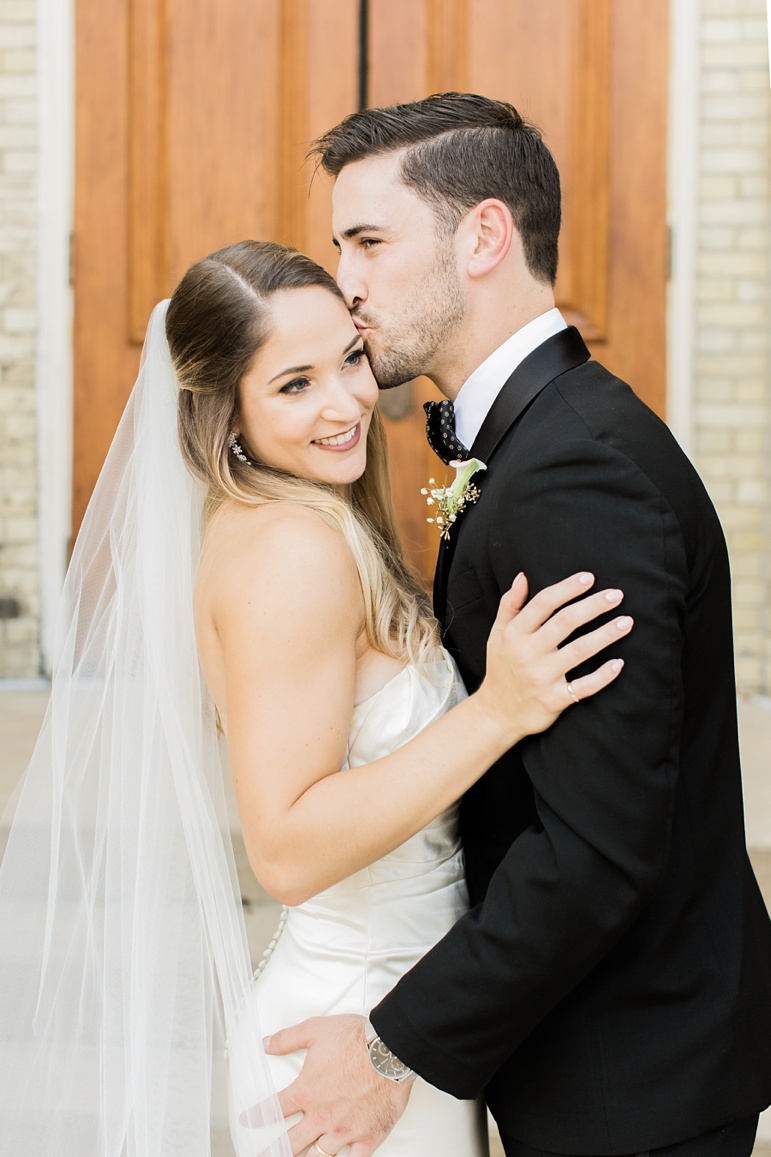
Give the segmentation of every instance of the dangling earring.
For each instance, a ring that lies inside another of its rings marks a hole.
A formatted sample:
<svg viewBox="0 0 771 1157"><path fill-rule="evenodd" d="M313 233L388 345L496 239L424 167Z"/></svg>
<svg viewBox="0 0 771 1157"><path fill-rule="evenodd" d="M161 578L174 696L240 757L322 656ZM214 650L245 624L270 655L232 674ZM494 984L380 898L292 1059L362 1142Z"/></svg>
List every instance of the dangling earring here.
<svg viewBox="0 0 771 1157"><path fill-rule="evenodd" d="M241 461L252 466L254 463L247 456L244 452L237 439L235 432L231 432L228 438L228 446L231 452Z"/></svg>

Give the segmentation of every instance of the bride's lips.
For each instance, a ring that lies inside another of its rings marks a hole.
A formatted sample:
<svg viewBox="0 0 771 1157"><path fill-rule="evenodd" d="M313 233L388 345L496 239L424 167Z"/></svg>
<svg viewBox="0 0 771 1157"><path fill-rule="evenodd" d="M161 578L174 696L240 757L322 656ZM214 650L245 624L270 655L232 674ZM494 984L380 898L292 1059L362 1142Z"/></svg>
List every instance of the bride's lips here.
<svg viewBox="0 0 771 1157"><path fill-rule="evenodd" d="M348 451L356 446L360 440L361 434L361 421L353 427L346 431L342 431L341 434L347 434L353 431L353 436L348 440L340 444L323 444L322 442L314 440L311 444L325 451L338 452ZM341 436L339 435L334 435L330 437Z"/></svg>

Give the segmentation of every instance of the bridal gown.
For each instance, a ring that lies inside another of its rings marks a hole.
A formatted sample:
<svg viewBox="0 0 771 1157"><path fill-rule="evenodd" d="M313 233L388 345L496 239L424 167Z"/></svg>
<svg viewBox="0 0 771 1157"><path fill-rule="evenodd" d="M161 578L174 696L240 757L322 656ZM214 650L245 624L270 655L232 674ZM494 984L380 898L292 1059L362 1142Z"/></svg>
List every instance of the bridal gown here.
<svg viewBox="0 0 771 1157"><path fill-rule="evenodd" d="M456 804L393 852L296 907L285 910L280 935L257 974L252 993L264 1035L313 1016L342 1013L367 1014L396 982L456 921L468 907ZM443 651L420 672L414 665L407 666L372 696L354 707L345 768L362 765L387 755L448 710L466 694L451 660ZM486 1157L488 1151L485 1118L481 1103L459 1101L419 1079L415 1082L405 1114L378 1151L378 1157ZM304 1054L269 1058L277 1089L287 1086L298 1075Z"/></svg>

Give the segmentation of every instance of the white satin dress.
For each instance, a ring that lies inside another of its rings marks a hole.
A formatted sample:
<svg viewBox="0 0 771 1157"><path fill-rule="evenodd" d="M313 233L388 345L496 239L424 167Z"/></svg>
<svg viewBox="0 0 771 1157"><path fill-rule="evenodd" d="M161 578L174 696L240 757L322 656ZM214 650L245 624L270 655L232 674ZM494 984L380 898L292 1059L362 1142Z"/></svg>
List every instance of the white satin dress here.
<svg viewBox="0 0 771 1157"><path fill-rule="evenodd" d="M456 804L393 852L300 905L289 909L280 935L253 987L261 1029L265 1035L313 1016L343 1013L367 1014L406 972L457 920L468 907ZM466 695L451 659L442 651L422 672L410 664L371 697L356 706L353 715L345 767L358 766L378 759L397 749ZM419 1079L415 1082L406 1111L377 1153L380 1157L488 1157L487 1132L482 1103L459 1101ZM298 1075L304 1054L268 1058L277 1089L287 1086Z"/></svg>

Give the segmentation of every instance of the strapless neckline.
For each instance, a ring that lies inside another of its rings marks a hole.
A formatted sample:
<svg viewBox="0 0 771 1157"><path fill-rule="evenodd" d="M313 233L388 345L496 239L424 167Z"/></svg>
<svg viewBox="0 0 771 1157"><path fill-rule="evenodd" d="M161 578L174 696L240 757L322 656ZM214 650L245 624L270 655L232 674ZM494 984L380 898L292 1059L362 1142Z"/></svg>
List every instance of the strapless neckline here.
<svg viewBox="0 0 771 1157"><path fill-rule="evenodd" d="M392 676L374 692L355 704L353 710L354 715L361 708L370 704L383 692L407 673L410 669L410 664L408 663L399 670L396 674Z"/></svg>
<svg viewBox="0 0 771 1157"><path fill-rule="evenodd" d="M427 692L429 698L435 698L438 688L441 697L448 687L458 684L462 687L454 662L443 647L439 647L434 655L420 663L410 661L373 693L353 706L351 734L355 734L359 713L366 708L368 712L378 698L390 691L398 691L402 680L408 680L411 690L404 693L408 696L415 696L419 698ZM428 690L427 684L433 689Z"/></svg>

